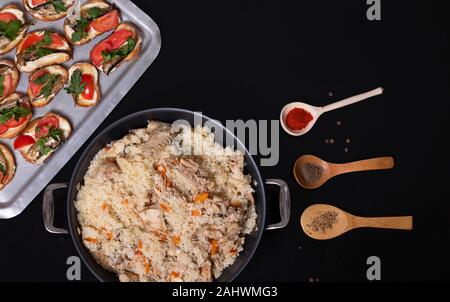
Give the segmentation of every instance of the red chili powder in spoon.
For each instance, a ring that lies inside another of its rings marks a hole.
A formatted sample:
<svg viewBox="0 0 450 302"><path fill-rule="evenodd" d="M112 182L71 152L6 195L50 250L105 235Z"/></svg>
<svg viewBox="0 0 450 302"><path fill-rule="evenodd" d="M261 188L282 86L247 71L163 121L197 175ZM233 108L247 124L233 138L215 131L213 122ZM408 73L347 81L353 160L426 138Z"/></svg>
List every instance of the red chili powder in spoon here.
<svg viewBox="0 0 450 302"><path fill-rule="evenodd" d="M293 130L301 130L307 127L308 124L313 120L313 116L307 111L301 108L295 108L291 110L287 113L286 119L286 123L289 128Z"/></svg>

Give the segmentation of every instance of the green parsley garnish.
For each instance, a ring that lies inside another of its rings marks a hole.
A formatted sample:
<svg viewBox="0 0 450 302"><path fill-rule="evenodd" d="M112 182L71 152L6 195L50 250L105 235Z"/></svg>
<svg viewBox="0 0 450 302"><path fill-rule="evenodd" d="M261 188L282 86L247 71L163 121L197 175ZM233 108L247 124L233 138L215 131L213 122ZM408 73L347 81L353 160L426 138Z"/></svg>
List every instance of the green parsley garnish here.
<svg viewBox="0 0 450 302"><path fill-rule="evenodd" d="M51 137L57 141L60 141L62 136L63 136L63 131L62 129L52 128L49 131L48 136Z"/></svg>
<svg viewBox="0 0 450 302"><path fill-rule="evenodd" d="M38 139L37 144L36 142L39 152L43 155L48 155L53 149L45 145L47 142L47 138L43 137Z"/></svg>
<svg viewBox="0 0 450 302"><path fill-rule="evenodd" d="M12 108L5 108L0 111L0 124L4 124L5 123L12 118L13 118L17 121L19 121L21 117L22 118L28 116L31 112L28 108L22 107L18 104L20 103L18 101L17 104Z"/></svg>
<svg viewBox="0 0 450 302"><path fill-rule="evenodd" d="M0 164L0 172L3 172L1 173L6 174L6 170L3 164L1 162Z"/></svg>
<svg viewBox="0 0 450 302"><path fill-rule="evenodd" d="M87 14L89 19L94 19L100 17L102 14L102 10L100 8L96 7L93 7L87 10Z"/></svg>
<svg viewBox="0 0 450 302"><path fill-rule="evenodd" d="M57 13L64 12L68 10L68 9L65 4L62 0L50 0L50 1L53 5Z"/></svg>
<svg viewBox="0 0 450 302"><path fill-rule="evenodd" d="M12 41L16 39L20 31L21 26L23 25L21 21L19 20L13 20L9 22L1 21L0 22L0 35L5 37Z"/></svg>
<svg viewBox="0 0 450 302"><path fill-rule="evenodd" d="M65 88L66 92L73 95L75 97L84 92L84 90L86 85L87 84L82 82L82 73L80 69L74 71L72 75L71 80L69 87Z"/></svg>
<svg viewBox="0 0 450 302"><path fill-rule="evenodd" d="M88 33L85 31L86 29L89 25L89 23L87 19L83 17L80 17L80 18L77 22L74 28L74 33L73 31L71 39L75 42L79 41L86 37L87 37Z"/></svg>
<svg viewBox="0 0 450 302"><path fill-rule="evenodd" d="M49 74L49 73L41 76L34 80L33 82L38 85L44 85L41 89L39 96L43 96L46 99L52 94L53 88L58 82L59 81L61 76L59 75Z"/></svg>
<svg viewBox="0 0 450 302"><path fill-rule="evenodd" d="M127 44L126 44L118 49L110 51L103 51L102 53L103 59L106 63L120 57L125 57L133 51L136 46L136 42L131 38L127 38Z"/></svg>
<svg viewBox="0 0 450 302"><path fill-rule="evenodd" d="M50 128L48 133L47 136L39 138L37 142L36 141L36 145L41 155L48 155L51 151L55 150L54 149L46 145L50 137L59 142L60 142L63 136L63 130L56 128ZM39 132L39 128L36 128L36 131Z"/></svg>
<svg viewBox="0 0 450 302"><path fill-rule="evenodd" d="M40 41L25 50L26 53L33 53L33 52L40 58L50 54L54 52L53 51L45 47L48 46L53 42L53 40L49 31L45 31L43 40Z"/></svg>

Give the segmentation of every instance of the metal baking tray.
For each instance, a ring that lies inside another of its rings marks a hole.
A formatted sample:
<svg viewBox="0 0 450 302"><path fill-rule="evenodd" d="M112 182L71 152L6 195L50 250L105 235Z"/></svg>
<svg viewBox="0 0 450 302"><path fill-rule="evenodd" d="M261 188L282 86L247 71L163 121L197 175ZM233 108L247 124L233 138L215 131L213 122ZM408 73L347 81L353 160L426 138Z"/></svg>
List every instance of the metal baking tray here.
<svg viewBox="0 0 450 302"><path fill-rule="evenodd" d="M122 21L128 21L136 25L143 40L141 54L134 60L124 64L108 76L99 72L100 87L102 94L102 99L97 106L89 108L75 107L74 102L71 96L62 91L55 97L51 103L43 108L33 108L33 118L39 117L50 111L62 114L69 119L73 127L73 134L41 167L26 163L20 154L14 152L17 168L15 176L11 183L0 192L0 219L6 219L11 218L21 213L62 168L106 118L153 62L158 55L161 45L160 33L157 24L145 13L129 0L107 0L116 6L121 12ZM89 54L92 47L112 32L104 34L85 45L74 47L74 59L63 65L67 68L76 62L89 61ZM63 20L52 22L42 22L32 19L30 15L26 14L28 22L34 22L34 25L27 31L29 32L41 29L48 29L63 33ZM28 82L28 74L22 73L17 92L26 93ZM1 1L1 6L9 4L16 4L23 9L22 1L15 0L13 1ZM1 59L13 60L15 55L15 49L8 54L0 56ZM1 139L1 143L5 144L13 151L12 144L14 140Z"/></svg>

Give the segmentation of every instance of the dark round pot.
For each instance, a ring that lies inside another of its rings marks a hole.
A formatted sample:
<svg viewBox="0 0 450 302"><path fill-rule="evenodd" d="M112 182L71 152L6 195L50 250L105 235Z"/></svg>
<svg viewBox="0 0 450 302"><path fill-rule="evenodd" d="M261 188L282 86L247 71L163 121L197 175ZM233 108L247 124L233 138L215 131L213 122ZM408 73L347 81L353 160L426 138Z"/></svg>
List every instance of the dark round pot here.
<svg viewBox="0 0 450 302"><path fill-rule="evenodd" d="M201 114L186 110L171 108L160 108L146 110L132 114L121 119L109 126L93 139L81 156L74 170L69 184L52 184L47 187L44 194L43 209L45 227L49 232L57 234L67 234L68 230L57 228L53 225L54 210L53 203L53 191L62 188L68 188L67 201L67 214L69 231L78 252L86 265L99 280L109 282L118 280L116 274L106 270L98 264L84 245L78 231L79 225L77 217L77 212L74 206L77 192L77 184L82 184L84 176L87 171L91 161L98 152L112 141L120 139L132 129L145 128L149 120L156 120L169 123L179 120L187 120L192 126L198 120L202 122L208 121L217 129L223 129L223 141L215 141L222 145L226 142L234 142L234 147L238 147L245 151L245 173L249 173L254 181L254 196L257 215L257 230L246 236L244 248L233 264L225 269L220 277L215 281L232 281L245 267L255 252L265 229L275 229L282 228L288 224L290 209L290 201L288 187L284 181L275 179L264 181L254 160L245 147L236 136L216 121ZM265 222L266 212L266 206L265 183L280 186L280 213L282 222L266 226Z"/></svg>

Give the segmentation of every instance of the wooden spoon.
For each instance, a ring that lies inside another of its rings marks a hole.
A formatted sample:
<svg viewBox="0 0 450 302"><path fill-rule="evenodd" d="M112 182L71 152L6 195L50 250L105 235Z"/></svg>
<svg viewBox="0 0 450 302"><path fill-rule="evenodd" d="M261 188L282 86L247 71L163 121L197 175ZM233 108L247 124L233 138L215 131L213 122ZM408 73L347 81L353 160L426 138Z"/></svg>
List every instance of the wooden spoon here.
<svg viewBox="0 0 450 302"><path fill-rule="evenodd" d="M344 107L367 99L381 94L383 93L383 88L380 87L373 90L357 95L353 96L337 102L328 105L323 107L318 107L314 106L301 102L293 102L286 105L282 110L280 114L280 122L283 129L289 134L293 136L299 136L307 133L314 125L320 116L324 113ZM286 118L288 113L295 108L300 108L305 110L311 114L313 118L306 127L300 130L296 130L290 129L286 123Z"/></svg>
<svg viewBox="0 0 450 302"><path fill-rule="evenodd" d="M336 207L325 204L316 204L307 208L303 213L300 220L302 228L307 235L313 239L324 240L334 238L356 228L379 228L388 229L411 230L413 229L413 216L391 217L359 217L348 213Z"/></svg>
<svg viewBox="0 0 450 302"><path fill-rule="evenodd" d="M386 169L390 169L394 167L394 157L382 157L357 161L343 164L330 163L312 155L304 155L296 160L293 171L295 179L303 188L310 189L318 188L331 178L341 174L353 172Z"/></svg>

